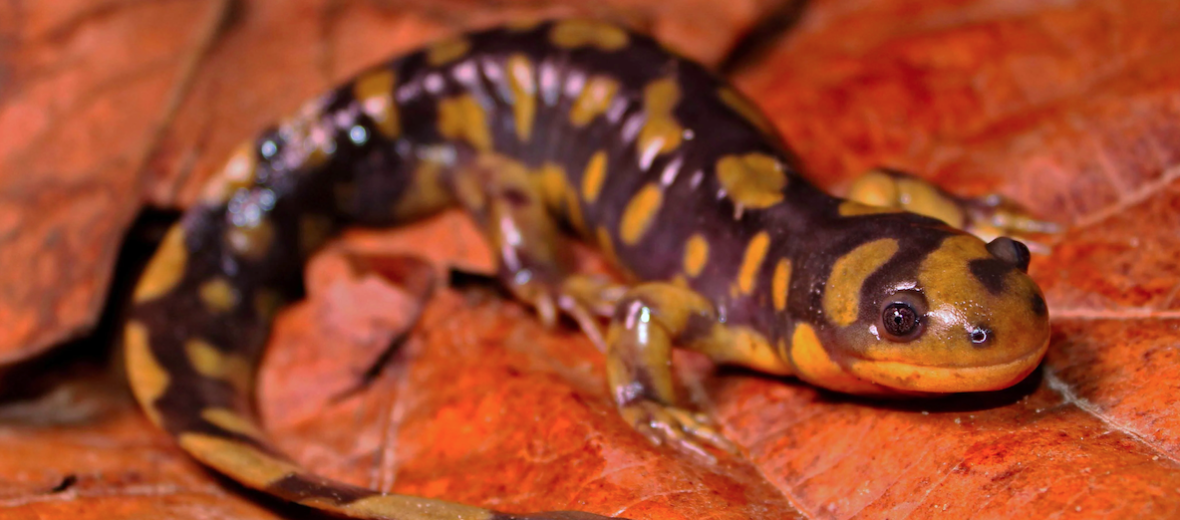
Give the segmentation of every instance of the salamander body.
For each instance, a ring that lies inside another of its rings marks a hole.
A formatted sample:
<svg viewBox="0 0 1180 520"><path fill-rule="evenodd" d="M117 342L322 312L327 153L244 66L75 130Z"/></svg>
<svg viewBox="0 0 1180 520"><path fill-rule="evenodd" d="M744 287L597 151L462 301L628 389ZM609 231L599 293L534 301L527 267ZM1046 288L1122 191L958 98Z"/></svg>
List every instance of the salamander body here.
<svg viewBox="0 0 1180 520"><path fill-rule="evenodd" d="M569 20L504 27L450 39L363 72L242 146L165 239L137 286L124 340L132 389L148 415L199 460L245 484L302 504L359 518L483 518L590 519L599 516L571 512L516 516L445 502L376 492L327 480L304 471L269 445L252 412L251 374L277 308L294 297L304 260L343 226L393 226L457 204L470 212L500 256L500 279L547 322L560 312L576 318L607 351L608 385L623 418L653 440L670 440L703 453L699 443L729 446L704 417L678 407L668 363L672 345L702 351L717 362L738 364L845 392L865 394L917 394L990 390L1013 385L1036 367L1048 343L1048 313L1041 292L1026 274L1028 249L1008 237L985 242L949 224L967 228L972 214L965 201L931 191L938 218L831 197L811 185L794 170L779 136L751 103L700 65L674 55L649 38L603 23ZM570 272L562 226L598 248L628 279L622 286ZM879 172L871 181L888 194L921 181ZM606 335L595 335L596 316L610 321Z"/></svg>

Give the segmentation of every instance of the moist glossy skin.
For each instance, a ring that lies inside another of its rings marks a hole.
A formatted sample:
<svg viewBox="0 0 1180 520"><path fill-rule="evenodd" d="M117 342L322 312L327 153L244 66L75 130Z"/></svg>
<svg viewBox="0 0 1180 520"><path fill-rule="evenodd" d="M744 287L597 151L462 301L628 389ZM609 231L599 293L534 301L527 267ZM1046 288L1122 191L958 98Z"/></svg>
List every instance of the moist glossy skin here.
<svg viewBox="0 0 1180 520"><path fill-rule="evenodd" d="M1005 238L988 244L932 218L832 198L811 186L792 169L777 134L750 103L699 65L670 54L650 39L608 25L576 20L500 28L449 40L374 68L312 102L241 148L165 240L139 284L125 338L131 387L150 417L198 459L244 484L313 507L361 518L455 518L513 518L493 511L411 497L383 494L322 479L301 469L269 446L250 409L252 372L275 310L295 296L303 261L331 234L348 225L394 225L458 204L471 212L501 256L501 278L547 321L559 310L576 317L594 337L593 314L613 315L606 339L609 384L623 418L657 441L652 424L667 424L691 438L724 444L702 419L677 408L668 363L671 345L700 350L719 362L740 364L848 393L897 394L991 390L1014 384L1036 367L1048 342L1048 318L1041 292L1024 273L1028 252ZM601 249L629 278L626 287L597 285L567 271L560 225ZM896 301L914 311L913 331L891 338L882 315ZM528 518L598 519L583 513L542 513Z"/></svg>

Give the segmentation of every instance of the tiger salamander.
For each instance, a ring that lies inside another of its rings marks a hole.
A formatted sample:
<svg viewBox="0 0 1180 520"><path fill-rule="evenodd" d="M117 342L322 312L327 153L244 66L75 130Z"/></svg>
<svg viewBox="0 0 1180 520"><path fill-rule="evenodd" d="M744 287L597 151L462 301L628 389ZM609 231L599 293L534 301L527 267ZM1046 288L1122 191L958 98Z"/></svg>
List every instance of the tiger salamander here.
<svg viewBox="0 0 1180 520"><path fill-rule="evenodd" d="M394 226L456 205L465 209L482 228L499 259L498 279L549 324L562 315L574 318L605 351L607 384L622 418L647 438L707 454L706 445L733 449L706 417L679 405L669 360L673 346L701 352L712 359L853 394L904 395L994 390L1016 384L1039 364L1049 340L1048 312L1042 293L1026 273L1030 252L1022 243L998 234L1039 228L1037 222L1002 205L958 198L907 174L873 171L854 186L849 201L827 195L798 175L777 132L753 104L702 66L673 54L649 38L600 21L562 20L513 25L455 37L363 72L240 147L183 218L168 233L137 285L124 337L130 384L147 415L198 460L246 485L285 499L350 517L397 519L602 519L577 511L515 515L419 497L387 494L325 479L302 469L268 443L252 409L252 375L277 307L294 298L305 260L328 238L345 226ZM612 282L573 272L566 254L574 236L598 248L627 281Z"/></svg>

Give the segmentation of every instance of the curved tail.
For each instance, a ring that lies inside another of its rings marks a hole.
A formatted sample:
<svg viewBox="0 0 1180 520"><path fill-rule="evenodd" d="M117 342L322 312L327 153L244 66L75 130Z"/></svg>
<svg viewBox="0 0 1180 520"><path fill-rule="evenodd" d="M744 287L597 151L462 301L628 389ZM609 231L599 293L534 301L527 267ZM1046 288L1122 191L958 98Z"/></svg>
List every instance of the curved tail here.
<svg viewBox="0 0 1180 520"><path fill-rule="evenodd" d="M276 308L296 297L304 261L329 236L348 224L387 225L428 213L451 202L446 176L471 148L448 145L434 124L440 111L425 89L419 101L395 102L395 77L425 67L430 55L422 52L370 71L304 107L299 113L238 149L198 202L167 235L135 289L133 313L125 329L126 360L132 392L153 422L177 438L181 447L201 462L243 484L290 501L353 518L412 520L479 519L591 520L604 518L586 513L565 512L520 516L420 497L387 494L331 480L309 473L274 448L259 425L253 404L253 376Z"/></svg>

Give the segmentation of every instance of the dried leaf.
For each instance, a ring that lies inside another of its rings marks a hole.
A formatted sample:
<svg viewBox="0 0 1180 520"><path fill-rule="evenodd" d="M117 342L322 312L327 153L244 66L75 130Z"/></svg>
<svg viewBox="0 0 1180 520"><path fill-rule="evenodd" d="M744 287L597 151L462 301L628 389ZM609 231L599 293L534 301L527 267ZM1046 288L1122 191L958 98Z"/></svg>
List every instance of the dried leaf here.
<svg viewBox="0 0 1180 520"><path fill-rule="evenodd" d="M1069 227L1030 270L1045 290L1053 319L1053 341L1043 370L1010 391L920 401L876 402L822 392L799 382L712 368L692 354L675 360L689 396L716 416L744 454L712 464L645 443L618 419L604 390L602 356L572 327L546 331L522 306L476 290L442 291L430 302L407 344L379 363L417 305L391 281L348 262L354 256L420 253L436 264L487 272L492 258L466 219L452 213L400 232L351 233L317 258L308 269L310 296L281 315L260 375L259 408L280 447L319 473L361 485L518 511L571 508L638 519L835 517L1171 517L1180 515L1180 426L1176 405L1180 335L1180 221L1180 58L1179 7L1165 2L1010 0L812 0L792 32L734 79L770 115L819 184L835 187L878 163L908 169L962 193L1000 192ZM184 205L238 140L366 64L430 37L529 13L572 8L556 3L502 2L491 8L458 0L356 3L245 1L237 12L202 2L108 2L55 11L30 3L14 25L1 6L0 47L0 78L15 78L0 96L0 263L18 268L0 272L0 355L26 356L83 329L94 320L122 231L137 208L124 206L133 193L164 205ZM119 379L104 375L92 383L74 381L34 400L0 402L0 516L300 518L306 511L284 509L215 478L184 456L133 409ZM737 34L774 2L677 2L664 6L619 0L587 8L652 29L691 54L715 62ZM111 55L108 67L83 58Z"/></svg>

